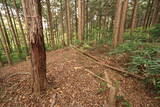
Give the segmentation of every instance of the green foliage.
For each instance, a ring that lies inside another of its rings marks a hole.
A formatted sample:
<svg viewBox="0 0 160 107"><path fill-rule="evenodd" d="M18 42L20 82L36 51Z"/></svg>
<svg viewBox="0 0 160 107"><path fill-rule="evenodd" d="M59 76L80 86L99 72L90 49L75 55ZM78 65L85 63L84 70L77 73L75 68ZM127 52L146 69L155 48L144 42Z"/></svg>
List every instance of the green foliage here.
<svg viewBox="0 0 160 107"><path fill-rule="evenodd" d="M106 91L108 87L107 88L107 83L105 82L100 82L100 86L101 88L100 87L98 91L99 95L101 93L107 92Z"/></svg>
<svg viewBox="0 0 160 107"><path fill-rule="evenodd" d="M136 50L143 44L141 42L133 41L126 41L125 43L121 44L116 48L109 53L110 55L114 54L118 54L122 53L131 52Z"/></svg>
<svg viewBox="0 0 160 107"><path fill-rule="evenodd" d="M124 40L129 41L142 41L140 42L148 41L150 39L150 35L147 33L141 30L141 28L137 29L135 30L137 31L130 33L132 32L126 32L124 35Z"/></svg>
<svg viewBox="0 0 160 107"><path fill-rule="evenodd" d="M119 45L118 47L114 49L109 53L110 55L127 53L130 55L130 59L131 59L129 63L127 63L127 65L128 71L133 72L135 72L139 74L147 77L155 75L160 74L160 50L159 43L157 42L155 42L158 37L159 33L160 30L156 30L160 28L159 24L154 27L148 29L150 29L149 31L151 32L150 35L147 33L143 32L140 28L135 32L133 32L130 36L130 33L129 32L125 33L125 41L124 43ZM146 81L145 81L147 84L150 83L154 86L155 91L160 94L160 91L157 90L160 90L160 79L154 78L150 79L146 79Z"/></svg>
<svg viewBox="0 0 160 107"><path fill-rule="evenodd" d="M117 97L117 101L122 102L122 106L125 107L132 107L132 105L124 98L125 97L121 95L119 96L115 96Z"/></svg>
<svg viewBox="0 0 160 107"><path fill-rule="evenodd" d="M153 26L149 31L152 36L157 39L158 38L160 38L160 24L156 24L158 25Z"/></svg>

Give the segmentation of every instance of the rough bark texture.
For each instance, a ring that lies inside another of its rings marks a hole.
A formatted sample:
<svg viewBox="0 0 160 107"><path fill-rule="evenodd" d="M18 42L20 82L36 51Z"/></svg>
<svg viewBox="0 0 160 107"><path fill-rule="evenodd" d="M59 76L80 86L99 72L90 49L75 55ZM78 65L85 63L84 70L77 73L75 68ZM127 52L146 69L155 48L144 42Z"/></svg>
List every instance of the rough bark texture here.
<svg viewBox="0 0 160 107"><path fill-rule="evenodd" d="M62 0L60 1L61 5L61 20L62 32L62 40L63 38L62 42L63 46L66 46L64 33L64 24L63 15L64 17L63 12L63 7Z"/></svg>
<svg viewBox="0 0 160 107"><path fill-rule="evenodd" d="M85 0L78 0L78 38L81 42L84 38L83 35L84 37L83 33L84 35L84 11L83 13L84 9L84 5L83 7L84 1Z"/></svg>
<svg viewBox="0 0 160 107"><path fill-rule="evenodd" d="M47 84L48 84L46 76L46 54L44 44L44 38L43 31L42 20L41 9L41 5L40 0L23 0L24 8L26 12L25 16L27 17L25 18L30 18L31 20L28 19L27 21L31 21L27 23L29 28L29 37L31 52L31 59L33 71L32 70L33 82L33 90L35 94L40 94L42 90L46 89Z"/></svg>
<svg viewBox="0 0 160 107"><path fill-rule="evenodd" d="M123 41L123 35L125 28L125 21L127 12L128 4L128 0L117 0L116 5L116 9L114 23L113 36L114 34L113 41L113 46L114 48L118 46L118 44L122 43Z"/></svg>
<svg viewBox="0 0 160 107"><path fill-rule="evenodd" d="M119 33L118 40L119 43L117 44L123 43L123 34L125 30L125 23L127 11L128 5L128 0L123 0L122 8L121 12L120 23L119 27L120 25L119 29Z"/></svg>
<svg viewBox="0 0 160 107"><path fill-rule="evenodd" d="M153 10L153 14L152 18L151 25L157 24L159 20L160 14L160 7L159 9L160 5L160 0L155 0L154 3Z"/></svg>
<svg viewBox="0 0 160 107"><path fill-rule="evenodd" d="M48 15L49 27L51 39L51 43L53 48L55 47L55 39L53 31L53 28L52 15L50 3L50 0L46 0L47 6Z"/></svg>
<svg viewBox="0 0 160 107"><path fill-rule="evenodd" d="M66 16L67 30L67 44L69 45L71 42L72 37L71 24L71 13L70 4L70 0L66 0L65 4L66 2Z"/></svg>
<svg viewBox="0 0 160 107"><path fill-rule="evenodd" d="M113 45L114 49L118 44L118 40L119 30L120 25L119 27L120 20L120 17L122 5L122 0L117 0L116 5L116 9L115 14L114 18L115 16L114 21L113 34L114 35L113 40Z"/></svg>
<svg viewBox="0 0 160 107"><path fill-rule="evenodd" d="M131 31L133 31L136 26L137 14L138 5L138 1L136 0L134 0L134 3L132 15L131 27Z"/></svg>

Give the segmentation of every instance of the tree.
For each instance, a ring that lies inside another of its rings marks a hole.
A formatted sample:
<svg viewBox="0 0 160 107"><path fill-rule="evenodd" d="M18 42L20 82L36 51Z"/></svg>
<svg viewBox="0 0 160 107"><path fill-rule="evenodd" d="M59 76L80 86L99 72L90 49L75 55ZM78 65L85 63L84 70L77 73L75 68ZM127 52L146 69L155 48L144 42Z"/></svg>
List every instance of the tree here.
<svg viewBox="0 0 160 107"><path fill-rule="evenodd" d="M4 23L3 18L1 12L0 13L0 17L2 24L3 28L2 28L4 31L5 39L7 43L8 51L11 52L12 51L11 44L9 40L9 38L7 32L6 27Z"/></svg>
<svg viewBox="0 0 160 107"><path fill-rule="evenodd" d="M159 20L160 16L160 7L159 9L160 5L160 0L154 0L153 10L152 21L151 20L151 25L157 24Z"/></svg>
<svg viewBox="0 0 160 107"><path fill-rule="evenodd" d="M52 14L51 9L50 0L46 0L47 7L48 15L49 27L51 39L51 44L54 49L55 46L55 39L53 31L53 25L52 18Z"/></svg>
<svg viewBox="0 0 160 107"><path fill-rule="evenodd" d="M8 50L7 42L5 38L5 35L1 26L1 23L0 25L0 30L2 37L1 44L3 45L3 49L5 53L7 58L8 64L12 65L12 61L11 57L9 53L9 48ZM4 46L3 44L4 42Z"/></svg>
<svg viewBox="0 0 160 107"><path fill-rule="evenodd" d="M134 3L132 15L131 28L131 33L133 31L136 26L136 20L137 16L138 2L137 0L134 0Z"/></svg>
<svg viewBox="0 0 160 107"><path fill-rule="evenodd" d="M72 36L71 23L71 11L70 7L71 9L70 4L70 0L66 0L65 2L66 6L66 17L67 31L67 44L69 45L71 42Z"/></svg>
<svg viewBox="0 0 160 107"><path fill-rule="evenodd" d="M8 15L9 23L10 24L13 35L16 45L16 46L18 50L19 54L21 54L22 50L21 49L20 42L19 44L18 40L14 27L11 17L7 3L7 2L8 1L4 0L4 3L7 14Z"/></svg>
<svg viewBox="0 0 160 107"><path fill-rule="evenodd" d="M28 45L27 47L27 42L23 28L22 24L19 13L19 10L16 3L16 0L13 0L15 10L16 10L17 17L20 28L22 35L24 43L26 50L27 54L29 54Z"/></svg>
<svg viewBox="0 0 160 107"><path fill-rule="evenodd" d="M128 5L128 0L117 0L116 5L115 17L114 15L115 18L114 21L113 36L114 36L113 39L113 46L114 48L118 46L119 44L123 42L123 37L121 36L123 36L125 25L124 27L125 23L126 16Z"/></svg>
<svg viewBox="0 0 160 107"><path fill-rule="evenodd" d="M84 0L78 0L78 39L81 41L85 38L83 37L84 35Z"/></svg>
<svg viewBox="0 0 160 107"><path fill-rule="evenodd" d="M32 69L33 87L33 92L38 95L44 90L45 90L48 84L46 76L46 55L44 41L43 29L42 22L41 5L40 0L23 0L22 3L23 1L24 12L25 10L26 23L29 28L28 27L29 33L29 38L31 53L31 59Z"/></svg>

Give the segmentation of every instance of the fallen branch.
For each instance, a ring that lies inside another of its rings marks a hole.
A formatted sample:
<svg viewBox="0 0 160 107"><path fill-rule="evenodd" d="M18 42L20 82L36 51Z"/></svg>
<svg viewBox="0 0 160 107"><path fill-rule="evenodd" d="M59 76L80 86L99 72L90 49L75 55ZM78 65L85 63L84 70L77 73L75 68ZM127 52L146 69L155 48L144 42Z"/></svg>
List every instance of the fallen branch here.
<svg viewBox="0 0 160 107"><path fill-rule="evenodd" d="M94 76L103 81L107 83L107 86L111 87L112 85L112 83L103 78L102 78L94 73L88 69L85 69L85 71Z"/></svg>
<svg viewBox="0 0 160 107"><path fill-rule="evenodd" d="M73 46L71 46L72 49L84 56L85 56L89 57L87 58L90 59L96 63L100 65L102 65L115 71L122 73L122 74L126 74L132 77L136 78L140 80L144 80L146 78L141 76L140 76L130 72L126 71L121 68L119 68L106 64L104 64L106 63L98 59L91 55L81 51L81 50Z"/></svg>

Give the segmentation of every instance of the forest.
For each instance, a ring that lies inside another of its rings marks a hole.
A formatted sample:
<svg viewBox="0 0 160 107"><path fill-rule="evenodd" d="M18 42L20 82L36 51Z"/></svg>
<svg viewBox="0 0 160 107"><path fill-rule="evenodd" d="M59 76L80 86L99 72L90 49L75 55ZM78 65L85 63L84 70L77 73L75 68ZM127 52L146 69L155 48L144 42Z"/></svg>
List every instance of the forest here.
<svg viewBox="0 0 160 107"><path fill-rule="evenodd" d="M0 0L0 107L160 107L160 0Z"/></svg>

